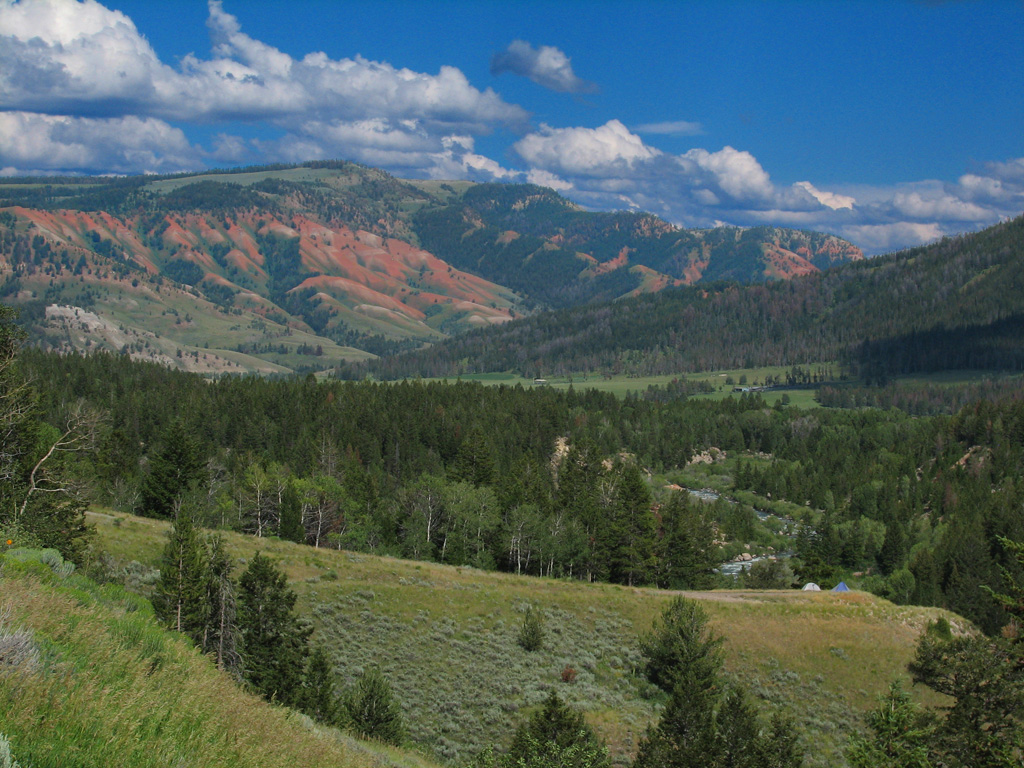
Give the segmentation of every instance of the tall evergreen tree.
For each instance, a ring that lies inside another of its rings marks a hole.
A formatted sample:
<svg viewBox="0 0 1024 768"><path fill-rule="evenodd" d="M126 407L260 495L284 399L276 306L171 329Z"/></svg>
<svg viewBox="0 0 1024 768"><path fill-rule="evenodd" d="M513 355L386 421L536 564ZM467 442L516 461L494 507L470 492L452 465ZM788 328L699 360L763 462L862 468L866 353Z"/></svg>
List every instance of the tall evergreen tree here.
<svg viewBox="0 0 1024 768"><path fill-rule="evenodd" d="M188 515L183 512L172 524L161 560L160 575L154 599L154 608L158 617L171 628L188 636L199 646L203 647L211 612L208 597L208 583L209 563L206 551L199 533Z"/></svg>
<svg viewBox="0 0 1024 768"><path fill-rule="evenodd" d="M685 492L674 492L661 508L661 537L657 545L657 578L659 586L674 589L707 589L713 581L712 569L718 563L713 553L714 529L710 520L705 514L702 505L690 502Z"/></svg>
<svg viewBox="0 0 1024 768"><path fill-rule="evenodd" d="M302 519L302 504L300 495L294 478L289 477L283 490L281 502L279 532L280 538L297 543L305 543L305 532Z"/></svg>
<svg viewBox="0 0 1024 768"><path fill-rule="evenodd" d="M936 729L931 750L940 756L939 764L958 768L1009 768L1019 766L1024 748L1024 666L1008 641L1001 638L967 637L942 638L927 631L919 643L910 670L915 680L952 699Z"/></svg>
<svg viewBox="0 0 1024 768"><path fill-rule="evenodd" d="M605 577L607 570L607 562L597 554L597 542L602 533L603 522L598 501L597 491L600 468L596 447L591 441L584 439L571 446L558 467L555 506L566 513L584 527L587 543L581 568L588 580Z"/></svg>
<svg viewBox="0 0 1024 768"><path fill-rule="evenodd" d="M159 449L150 457L149 470L143 480L141 492L141 508L144 514L164 519L175 517L185 495L206 480L207 475L205 459L196 440L189 434L181 420L174 420L162 434Z"/></svg>
<svg viewBox="0 0 1024 768"><path fill-rule="evenodd" d="M237 648L236 597L235 586L231 578L232 564L221 535L213 535L207 541L209 558L208 564L206 598L208 609L207 625L204 633L203 650L212 655L218 667L229 671L236 675L240 673L240 661Z"/></svg>
<svg viewBox="0 0 1024 768"><path fill-rule="evenodd" d="M452 480L468 482L477 485L490 484L493 480L495 472L495 462L492 444L484 432L480 427L475 426L469 432L460 445L451 469L450 475Z"/></svg>
<svg viewBox="0 0 1024 768"><path fill-rule="evenodd" d="M764 729L740 687L726 688L721 677L722 660L720 648L721 639L712 637L707 628L708 617L701 607L693 601L678 596L666 609L651 633L641 639L641 650L645 658L648 679L670 694L670 698L657 725L650 727L640 745L634 768L704 768L708 766L727 768L798 768L803 759L785 721L774 721L769 729Z"/></svg>
<svg viewBox="0 0 1024 768"><path fill-rule="evenodd" d="M934 722L915 705L898 680L891 684L887 693L881 697L877 708L869 712L865 718L871 732L869 737L859 734L852 737L846 754L852 768L933 768L929 747L934 733Z"/></svg>
<svg viewBox="0 0 1024 768"><path fill-rule="evenodd" d="M610 762L606 748L584 719L582 714L563 703L553 690L544 703L543 707L518 728L507 753L498 761L500 768L607 768Z"/></svg>
<svg viewBox="0 0 1024 768"><path fill-rule="evenodd" d="M608 552L609 580L631 586L651 582L655 569L656 523L651 508L651 495L638 467L633 462L622 462L616 469L618 476L612 521L604 527L603 535L608 542L601 548Z"/></svg>
<svg viewBox="0 0 1024 768"><path fill-rule="evenodd" d="M303 677L301 699L298 707L316 721L330 725L339 724L340 704L335 689L334 677L328 657L323 648L318 646L309 657Z"/></svg>
<svg viewBox="0 0 1024 768"><path fill-rule="evenodd" d="M287 585L286 575L268 558L257 552L240 578L237 604L238 648L241 658L244 678L259 693L269 700L276 701L290 706L296 704L301 692L302 675L307 651L307 640L312 630L303 625L293 612L297 597Z"/></svg>
<svg viewBox="0 0 1024 768"><path fill-rule="evenodd" d="M676 596L664 611L649 633L640 639L640 648L645 661L645 672L650 681L669 694L681 686L686 689L687 697L708 704L717 699L721 690L719 674L722 665L721 638L712 637L708 625L708 615L696 601Z"/></svg>

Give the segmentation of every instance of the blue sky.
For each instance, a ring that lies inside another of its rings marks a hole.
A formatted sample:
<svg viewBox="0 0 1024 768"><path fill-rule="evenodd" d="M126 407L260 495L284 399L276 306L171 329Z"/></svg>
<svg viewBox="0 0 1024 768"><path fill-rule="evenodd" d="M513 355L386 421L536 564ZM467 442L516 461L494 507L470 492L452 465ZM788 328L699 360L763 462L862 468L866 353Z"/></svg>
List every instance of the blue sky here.
<svg viewBox="0 0 1024 768"><path fill-rule="evenodd" d="M593 209L648 209L681 226L773 224L836 232L874 254L985 226L1024 211L1024 2L627 2L616 0L581 2L243 0L0 0L0 174L161 172L342 157L406 176L540 182Z"/></svg>

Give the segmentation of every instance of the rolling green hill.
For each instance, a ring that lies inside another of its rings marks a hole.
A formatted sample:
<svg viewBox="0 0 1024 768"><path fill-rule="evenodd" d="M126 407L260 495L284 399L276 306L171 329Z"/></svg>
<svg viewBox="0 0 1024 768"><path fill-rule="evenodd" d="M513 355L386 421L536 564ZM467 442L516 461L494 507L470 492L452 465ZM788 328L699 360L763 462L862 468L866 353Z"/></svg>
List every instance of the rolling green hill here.
<svg viewBox="0 0 1024 768"><path fill-rule="evenodd" d="M20 765L33 768L164 768L168 766L202 766L208 768L430 768L437 764L418 754L358 741L335 730L318 727L308 719L242 691L236 683L193 648L186 639L158 627L148 601L115 585L100 585L63 567L56 556L54 569L21 550L0 556L0 728Z"/></svg>
<svg viewBox="0 0 1024 768"><path fill-rule="evenodd" d="M637 640L675 592L525 577L301 546L275 540L226 533L229 551L240 565L259 551L277 561L300 597L300 610L315 623L314 644L326 647L339 680L349 682L370 663L380 665L394 683L415 745L448 764L463 765L485 745L505 744L519 721L554 688L567 701L584 710L588 721L607 740L619 764L633 752L647 724L657 715L663 697L637 673L640 662ZM686 593L704 602L716 631L726 637L727 672L750 689L764 709L785 711L796 718L810 766L842 765L840 753L850 732L860 727L859 715L905 666L924 624L942 614L963 629L966 622L940 609L896 606L865 593L741 592ZM119 568L135 560L130 572L137 575L158 564L168 524L144 518L96 513L90 517L97 530L97 547L108 551ZM515 643L527 605L537 607L545 618L545 648L531 655ZM578 672L574 684L561 682L566 666Z"/></svg>

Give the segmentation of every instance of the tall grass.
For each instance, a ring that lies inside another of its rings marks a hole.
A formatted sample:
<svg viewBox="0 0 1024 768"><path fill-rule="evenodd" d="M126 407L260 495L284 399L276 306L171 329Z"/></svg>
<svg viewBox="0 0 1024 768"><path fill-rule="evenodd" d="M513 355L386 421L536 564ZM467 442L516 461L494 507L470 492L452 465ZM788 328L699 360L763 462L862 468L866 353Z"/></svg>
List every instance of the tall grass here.
<svg viewBox="0 0 1024 768"><path fill-rule="evenodd" d="M36 664L14 663L0 665L0 728L13 745L20 764L34 768L158 768L196 766L207 768L363 767L398 765L431 765L416 758L392 760L380 749L367 747L334 731L316 728L308 719L267 703L242 690L183 639L157 626L148 602L116 585L99 586L83 576L60 576L42 563L3 561L0 577L0 610L4 610L6 631L30 632L38 654Z"/></svg>
<svg viewBox="0 0 1024 768"><path fill-rule="evenodd" d="M305 547L279 541L228 534L227 547L240 566L258 549L280 563L300 597L299 607L315 624L314 642L325 648L340 679L349 684L369 665L378 665L391 681L414 743L443 762L462 766L485 746L506 744L519 722L555 688L564 700L583 710L589 723L608 741L617 764L627 763L647 725L658 716L662 698L637 672L641 663L637 642L672 596L664 591L526 577ZM749 689L765 710L780 710L795 716L810 766L843 766L840 752L852 730L860 728L860 716L910 660L917 637L927 621L943 613L937 609L899 607L864 593L740 592L690 593L705 602L714 630L725 637L726 672ZM166 524L128 517L118 527L107 517L96 517L99 544L123 558L154 565L165 539ZM516 642L529 604L544 616L544 648L530 654ZM566 666L578 671L574 683L561 681Z"/></svg>

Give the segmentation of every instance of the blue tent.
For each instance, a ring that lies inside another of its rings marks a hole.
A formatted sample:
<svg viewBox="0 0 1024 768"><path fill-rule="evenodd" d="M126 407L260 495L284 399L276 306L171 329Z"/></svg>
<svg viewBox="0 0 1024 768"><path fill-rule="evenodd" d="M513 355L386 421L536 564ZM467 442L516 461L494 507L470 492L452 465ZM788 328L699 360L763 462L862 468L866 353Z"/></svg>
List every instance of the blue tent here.
<svg viewBox="0 0 1024 768"><path fill-rule="evenodd" d="M841 582L830 591L839 592L846 592L850 591L848 587L845 582Z"/></svg>

